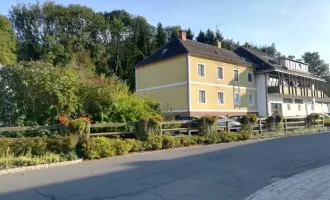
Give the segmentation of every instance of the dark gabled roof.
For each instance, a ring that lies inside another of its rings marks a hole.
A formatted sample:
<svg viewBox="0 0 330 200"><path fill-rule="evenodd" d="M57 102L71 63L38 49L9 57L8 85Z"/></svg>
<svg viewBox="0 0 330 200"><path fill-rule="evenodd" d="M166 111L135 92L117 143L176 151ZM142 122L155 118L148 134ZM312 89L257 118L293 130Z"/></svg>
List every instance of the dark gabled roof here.
<svg viewBox="0 0 330 200"><path fill-rule="evenodd" d="M323 80L323 81L325 80L312 74L305 73L297 71L289 70L281 65L277 60L278 59L269 56L259 51L258 51L240 46L234 50L235 53L242 57L243 57L250 62L256 67L256 73L260 72L261 73L265 71L280 71L285 73L301 75L302 76L306 76L311 78Z"/></svg>
<svg viewBox="0 0 330 200"><path fill-rule="evenodd" d="M243 65L248 66L252 66L252 65L236 54L232 51L231 51L206 44L191 40L182 40L178 38L174 38L169 42L167 43L154 53L133 67L142 66L156 62L174 57L185 53L189 53L191 55L208 59L226 62Z"/></svg>
<svg viewBox="0 0 330 200"><path fill-rule="evenodd" d="M148 57L143 60L134 66L134 68L139 66L143 66L149 64L159 61L171 58L188 52L187 49L186 49L178 38L174 38Z"/></svg>

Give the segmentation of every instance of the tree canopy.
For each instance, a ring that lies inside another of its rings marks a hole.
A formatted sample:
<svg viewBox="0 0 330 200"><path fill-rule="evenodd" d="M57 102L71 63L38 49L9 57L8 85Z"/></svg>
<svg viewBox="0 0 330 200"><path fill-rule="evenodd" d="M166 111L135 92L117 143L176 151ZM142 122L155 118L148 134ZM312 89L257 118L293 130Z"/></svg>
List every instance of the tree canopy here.
<svg viewBox="0 0 330 200"><path fill-rule="evenodd" d="M144 17L132 15L124 10L117 10L97 12L88 7L80 5L71 5L65 6L49 1L42 3L18 4L14 5L9 13L11 24L4 16L0 16L0 63L7 65L13 64L17 61L41 61L49 63L57 67L70 67L78 70L80 74L90 77L94 73L100 75L111 76L115 75L128 84L132 91L135 86L135 76L132 67L155 51L160 47L178 35L178 31L183 29L180 25L164 26L160 23L155 26L151 25ZM221 30L212 31L211 29L201 30L196 36L189 27L186 29L187 39L195 39L199 42L217 46L217 40L222 41L222 48L233 50L241 44L230 37L222 35ZM310 65L311 72L325 78L329 76L328 64L323 60L317 52L306 52L301 59ZM274 43L267 45L257 45L246 41L242 46L257 50L273 57L281 57L286 55L280 53ZM289 58L295 58L291 54Z"/></svg>
<svg viewBox="0 0 330 200"><path fill-rule="evenodd" d="M15 53L16 47L16 41L14 32L12 28L11 29L11 25L10 21L5 17L6 16L0 15L0 64L5 65L11 65L15 63L17 58Z"/></svg>

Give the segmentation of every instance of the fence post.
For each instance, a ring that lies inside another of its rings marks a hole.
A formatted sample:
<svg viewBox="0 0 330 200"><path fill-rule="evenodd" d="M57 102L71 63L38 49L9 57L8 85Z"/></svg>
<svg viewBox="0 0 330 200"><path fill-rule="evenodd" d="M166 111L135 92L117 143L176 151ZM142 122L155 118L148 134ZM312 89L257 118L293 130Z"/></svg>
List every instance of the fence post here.
<svg viewBox="0 0 330 200"><path fill-rule="evenodd" d="M325 127L325 124L324 117L321 117L322 123L322 127Z"/></svg>
<svg viewBox="0 0 330 200"><path fill-rule="evenodd" d="M287 120L288 119L284 118L284 128L285 132L287 132L288 124L287 125Z"/></svg>
<svg viewBox="0 0 330 200"><path fill-rule="evenodd" d="M160 124L160 133L162 136L163 132L162 125L163 125L161 121Z"/></svg>
<svg viewBox="0 0 330 200"><path fill-rule="evenodd" d="M189 136L191 136L191 132L190 125L191 121L188 121L187 126L187 132Z"/></svg>
<svg viewBox="0 0 330 200"><path fill-rule="evenodd" d="M262 132L262 122L260 118L259 120L258 126L259 130L260 135Z"/></svg>
<svg viewBox="0 0 330 200"><path fill-rule="evenodd" d="M226 121L227 132L230 132L230 121Z"/></svg>

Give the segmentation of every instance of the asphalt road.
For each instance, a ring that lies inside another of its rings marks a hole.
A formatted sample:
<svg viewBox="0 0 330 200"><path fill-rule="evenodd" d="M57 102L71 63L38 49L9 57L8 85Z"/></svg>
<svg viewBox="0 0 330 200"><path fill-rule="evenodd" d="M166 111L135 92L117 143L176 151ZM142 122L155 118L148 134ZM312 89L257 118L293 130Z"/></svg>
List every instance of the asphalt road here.
<svg viewBox="0 0 330 200"><path fill-rule="evenodd" d="M109 199L124 200L208 200L242 200L253 192L274 181L315 168L330 164L330 133L317 134L259 141L254 141L199 147L132 155L96 161L90 161L75 165L7 175L0 175L0 200L44 200L48 199L57 200L105 200Z"/></svg>

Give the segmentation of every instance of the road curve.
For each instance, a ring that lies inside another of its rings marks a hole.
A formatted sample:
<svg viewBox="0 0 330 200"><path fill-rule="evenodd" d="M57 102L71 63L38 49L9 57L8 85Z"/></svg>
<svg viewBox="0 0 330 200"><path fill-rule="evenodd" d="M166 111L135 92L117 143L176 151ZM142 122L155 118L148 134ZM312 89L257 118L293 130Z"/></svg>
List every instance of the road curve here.
<svg viewBox="0 0 330 200"><path fill-rule="evenodd" d="M242 200L254 192L273 182L319 167L330 165L330 133L324 133L266 140L259 140L236 143L197 147L132 155L96 161L89 161L75 165L0 176L0 200L44 200L48 199L57 200L105 200L109 199L124 200L200 200Z"/></svg>

